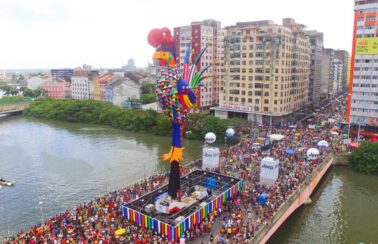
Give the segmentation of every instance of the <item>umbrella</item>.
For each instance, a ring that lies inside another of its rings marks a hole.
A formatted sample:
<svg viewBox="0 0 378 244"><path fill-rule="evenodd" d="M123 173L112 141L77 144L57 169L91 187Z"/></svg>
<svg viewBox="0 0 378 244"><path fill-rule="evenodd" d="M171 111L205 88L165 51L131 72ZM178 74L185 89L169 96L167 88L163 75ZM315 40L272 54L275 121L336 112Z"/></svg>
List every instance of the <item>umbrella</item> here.
<svg viewBox="0 0 378 244"><path fill-rule="evenodd" d="M360 145L360 143L354 142L356 143L351 143L348 145L352 148L358 148Z"/></svg>
<svg viewBox="0 0 378 244"><path fill-rule="evenodd" d="M272 134L267 137L269 137L271 141L277 140L278 141L284 138L284 135L276 134Z"/></svg>
<svg viewBox="0 0 378 244"><path fill-rule="evenodd" d="M295 154L295 150L291 149L287 149L286 153L287 151L287 154L291 155Z"/></svg>
<svg viewBox="0 0 378 244"><path fill-rule="evenodd" d="M338 135L338 132L334 131L329 132L332 134L330 135Z"/></svg>
<svg viewBox="0 0 378 244"><path fill-rule="evenodd" d="M377 142L378 140L378 138L376 137L374 137L369 140L372 142Z"/></svg>
<svg viewBox="0 0 378 244"><path fill-rule="evenodd" d="M319 141L317 144L317 146L322 147L329 147L329 143L327 141L323 140Z"/></svg>

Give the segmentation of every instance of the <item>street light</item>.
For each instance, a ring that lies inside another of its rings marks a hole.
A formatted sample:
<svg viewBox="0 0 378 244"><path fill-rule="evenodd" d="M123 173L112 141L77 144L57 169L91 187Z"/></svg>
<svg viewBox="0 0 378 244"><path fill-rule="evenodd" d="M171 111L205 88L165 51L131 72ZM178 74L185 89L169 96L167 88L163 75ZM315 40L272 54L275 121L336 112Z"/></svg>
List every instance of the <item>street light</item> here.
<svg viewBox="0 0 378 244"><path fill-rule="evenodd" d="M40 208L41 218L41 222L42 220L41 224L43 225L44 221L43 214L43 205L42 207L43 202L41 201L39 201Z"/></svg>
<svg viewBox="0 0 378 244"><path fill-rule="evenodd" d="M187 141L186 144L187 149L185 151L186 164L188 164L188 158L189 142L189 137L192 133L192 131L187 131L185 132Z"/></svg>

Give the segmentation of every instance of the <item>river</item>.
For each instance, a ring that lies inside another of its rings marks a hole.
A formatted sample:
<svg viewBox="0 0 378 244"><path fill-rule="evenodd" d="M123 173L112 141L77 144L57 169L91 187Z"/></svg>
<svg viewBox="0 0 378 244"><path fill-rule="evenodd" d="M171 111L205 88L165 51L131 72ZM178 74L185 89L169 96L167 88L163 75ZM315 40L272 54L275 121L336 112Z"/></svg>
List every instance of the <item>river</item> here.
<svg viewBox="0 0 378 244"><path fill-rule="evenodd" d="M77 203L88 201L111 190L119 188L155 172L165 171L167 164L160 161L161 154L168 151L170 144L170 138L126 132L102 126L44 121L15 116L17 117L0 117L0 176L16 182L16 188L0 188L0 235L14 234L18 230L29 227L52 215L73 207ZM368 242L376 243L378 239L378 177L359 174L345 167L333 167L312 196L312 204L299 208L271 239L268 243L351 243ZM197 141L189 141L189 160L200 157L202 143Z"/></svg>
<svg viewBox="0 0 378 244"><path fill-rule="evenodd" d="M0 188L0 236L8 234L8 230L15 231L29 227L48 217L71 208L76 204L90 200L111 190L120 188L156 172L166 172L167 163L160 160L162 154L169 151L170 143L170 137L162 137L139 133L132 133L101 126L44 121L18 117L0 117L0 177L17 182L14 188ZM189 141L189 149L187 153L189 160L198 158L201 151L202 143L198 141ZM182 143L186 144L185 138Z"/></svg>

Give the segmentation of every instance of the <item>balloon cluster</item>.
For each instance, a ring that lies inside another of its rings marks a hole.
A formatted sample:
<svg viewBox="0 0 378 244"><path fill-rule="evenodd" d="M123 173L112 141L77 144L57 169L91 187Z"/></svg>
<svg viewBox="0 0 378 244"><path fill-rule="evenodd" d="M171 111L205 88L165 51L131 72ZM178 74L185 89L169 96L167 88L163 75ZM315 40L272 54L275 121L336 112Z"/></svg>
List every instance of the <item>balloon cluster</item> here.
<svg viewBox="0 0 378 244"><path fill-rule="evenodd" d="M165 66L161 68L161 70L158 76L159 78L157 83L155 87L155 92L157 96L158 101L163 112L174 122L180 124L184 123L185 119L188 115L189 110L182 104L179 97L181 92L178 91L178 83L182 82L181 77L182 76L180 70L176 66L170 67ZM181 88L185 90L185 87Z"/></svg>

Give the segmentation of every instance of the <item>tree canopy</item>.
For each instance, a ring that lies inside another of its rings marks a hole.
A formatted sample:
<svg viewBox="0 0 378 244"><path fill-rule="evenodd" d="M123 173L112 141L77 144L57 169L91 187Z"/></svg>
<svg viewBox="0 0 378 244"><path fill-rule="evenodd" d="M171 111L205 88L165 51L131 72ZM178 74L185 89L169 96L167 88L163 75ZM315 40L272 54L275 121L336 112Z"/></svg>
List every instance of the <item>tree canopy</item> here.
<svg viewBox="0 0 378 244"><path fill-rule="evenodd" d="M151 110L144 111L140 110L124 109L105 102L90 100L56 100L49 98L38 98L24 111L25 115L43 119L56 120L68 122L89 123L107 125L123 130L150 133L157 135L168 135L172 132L170 122L166 116L155 111ZM203 140L206 132L214 132L217 136L219 142L223 142L226 129L232 126L237 125L243 122L239 120L225 120L206 114L192 114L185 126L185 131L192 130L191 139Z"/></svg>
<svg viewBox="0 0 378 244"><path fill-rule="evenodd" d="M349 159L353 169L359 172L361 172L371 174L378 174L378 143L375 142L363 141L360 147L353 151Z"/></svg>

